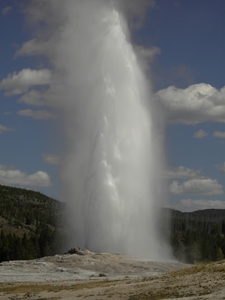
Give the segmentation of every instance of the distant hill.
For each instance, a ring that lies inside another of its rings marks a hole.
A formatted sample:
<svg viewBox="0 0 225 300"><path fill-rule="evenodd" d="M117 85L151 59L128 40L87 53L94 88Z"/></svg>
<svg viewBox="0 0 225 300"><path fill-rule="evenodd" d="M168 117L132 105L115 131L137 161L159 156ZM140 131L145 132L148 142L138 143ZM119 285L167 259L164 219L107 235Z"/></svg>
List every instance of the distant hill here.
<svg viewBox="0 0 225 300"><path fill-rule="evenodd" d="M65 248L70 234L69 226L63 217L65 211L66 205L39 192L18 188L0 185L0 261L11 260L32 259L64 252L69 250ZM213 209L202 210L193 212L181 212L173 209L163 208L159 219L157 225L163 236L169 241L174 257L183 262L192 263L202 261L216 261L225 258L225 210Z"/></svg>
<svg viewBox="0 0 225 300"><path fill-rule="evenodd" d="M205 220L207 219L209 221L220 221L223 219L225 219L225 209L209 209L199 210L191 212L181 212L181 211L170 208L162 208L163 213L171 215L172 217L185 218L192 219L201 218Z"/></svg>
<svg viewBox="0 0 225 300"><path fill-rule="evenodd" d="M164 233L169 239L173 254L176 258L184 262L191 263L202 261L217 261L223 259L225 256L225 209L208 209L191 212L181 212L173 209L166 208L162 209L161 220L162 224L167 219L171 225L167 228L164 228Z"/></svg>
<svg viewBox="0 0 225 300"><path fill-rule="evenodd" d="M171 208L171 211L172 217L181 218L181 219L198 220L200 219L209 222L214 222L219 223L224 220L225 220L225 209L210 209L200 210L192 212L181 212L176 210L172 210Z"/></svg>
<svg viewBox="0 0 225 300"><path fill-rule="evenodd" d="M46 255L51 255L63 251L63 245L65 242L65 228L62 216L65 210L65 204L44 195L39 192L18 188L0 185L0 261L12 259L26 259L40 257Z"/></svg>
<svg viewBox="0 0 225 300"><path fill-rule="evenodd" d="M14 233L20 236L26 232L29 236L36 229L38 225L43 224L49 225L53 229L59 226L58 222L59 222L63 212L65 208L65 204L48 197L41 193L25 189L6 186L0 185L0 228L2 228L5 233Z"/></svg>

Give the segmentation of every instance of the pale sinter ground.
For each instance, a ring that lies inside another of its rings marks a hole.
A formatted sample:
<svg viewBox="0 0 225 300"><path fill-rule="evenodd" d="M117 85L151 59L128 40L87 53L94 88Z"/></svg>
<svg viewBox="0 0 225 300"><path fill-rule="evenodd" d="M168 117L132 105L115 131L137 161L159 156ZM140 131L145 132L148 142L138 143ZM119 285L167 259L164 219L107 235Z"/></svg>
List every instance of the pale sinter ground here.
<svg viewBox="0 0 225 300"><path fill-rule="evenodd" d="M225 299L225 261L204 265L188 266L174 261L168 262L158 262L141 260L137 258L121 254L95 253L85 250L78 254L69 254L59 255L28 261L18 261L2 262L0 265L0 300L7 299L15 300L19 299L82 299L152 299Z"/></svg>

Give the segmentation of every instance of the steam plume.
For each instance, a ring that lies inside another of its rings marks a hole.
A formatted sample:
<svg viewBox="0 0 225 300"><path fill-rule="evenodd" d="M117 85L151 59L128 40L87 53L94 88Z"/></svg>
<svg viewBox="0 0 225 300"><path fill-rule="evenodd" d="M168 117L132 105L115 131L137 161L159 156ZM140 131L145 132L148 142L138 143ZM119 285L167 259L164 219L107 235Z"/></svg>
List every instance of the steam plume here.
<svg viewBox="0 0 225 300"><path fill-rule="evenodd" d="M119 1L90 0L80 1L49 1L51 7L50 11L58 17L56 23L52 16L49 22L56 31L49 30L46 34L49 40L46 44L46 51L51 54L51 61L55 72L51 79L56 83L50 90L57 90L56 96L54 100L63 112L67 146L66 153L62 165L61 176L64 188L64 199L68 203L71 221L75 231L71 244L97 251L122 252L158 259L162 252L159 235L156 227L158 214L160 183L160 148L156 137L152 115L156 112L151 104L151 92L130 41L129 31L125 18L119 10Z"/></svg>

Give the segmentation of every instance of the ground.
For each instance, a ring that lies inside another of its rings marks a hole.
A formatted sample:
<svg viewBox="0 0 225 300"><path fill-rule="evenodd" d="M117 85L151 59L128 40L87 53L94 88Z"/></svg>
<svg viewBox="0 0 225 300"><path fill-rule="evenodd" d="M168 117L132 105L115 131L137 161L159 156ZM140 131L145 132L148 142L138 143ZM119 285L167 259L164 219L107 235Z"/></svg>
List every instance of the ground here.
<svg viewBox="0 0 225 300"><path fill-rule="evenodd" d="M0 300L7 299L13 300L26 299L38 300L51 299L62 299L66 300L79 299L123 299L136 300L147 299L151 300L168 299L180 299L185 300L202 299L225 299L225 261L208 264L199 264L194 266L186 265L174 261L166 262L158 262L140 259L122 254L94 253L87 251L82 251L78 254L67 254L27 261L18 261L2 262L0 265Z"/></svg>

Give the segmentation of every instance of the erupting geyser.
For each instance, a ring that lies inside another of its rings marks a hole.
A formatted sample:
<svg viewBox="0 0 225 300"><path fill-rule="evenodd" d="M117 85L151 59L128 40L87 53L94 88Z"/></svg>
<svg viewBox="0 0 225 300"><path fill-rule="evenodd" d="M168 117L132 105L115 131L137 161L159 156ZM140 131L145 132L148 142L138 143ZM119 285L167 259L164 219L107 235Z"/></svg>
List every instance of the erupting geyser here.
<svg viewBox="0 0 225 300"><path fill-rule="evenodd" d="M52 1L52 5L61 9L62 23L59 29L60 33L54 51L54 64L56 72L63 74L58 90L63 92L62 106L64 113L67 144L67 152L64 159L61 173L65 191L65 199L68 203L71 221L75 232L71 245L96 251L123 252L153 258L158 258L161 246L159 240L156 223L158 206L159 178L159 156L157 152L157 140L154 141L154 135L151 106L151 93L137 56L130 41L127 25L123 16L118 9L115 1L95 0L82 0L78 1L65 1L65 5Z"/></svg>

